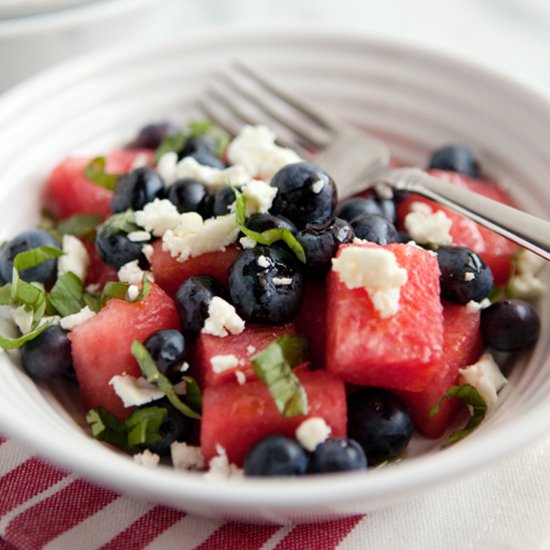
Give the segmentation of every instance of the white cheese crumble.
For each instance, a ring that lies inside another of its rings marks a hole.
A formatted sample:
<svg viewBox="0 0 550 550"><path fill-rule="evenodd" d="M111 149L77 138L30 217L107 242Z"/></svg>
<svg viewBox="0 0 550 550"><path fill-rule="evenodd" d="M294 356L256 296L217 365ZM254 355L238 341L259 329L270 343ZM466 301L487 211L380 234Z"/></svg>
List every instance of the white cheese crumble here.
<svg viewBox="0 0 550 550"><path fill-rule="evenodd" d="M172 184L179 179L188 178L198 180L206 186L209 192L213 192L230 184L235 186L244 184L248 182L252 179L251 175L243 166L236 163L232 166L222 169L201 165L192 157L186 157L178 161L176 153L169 152L161 157L157 166L157 170L167 186Z"/></svg>
<svg viewBox="0 0 550 550"><path fill-rule="evenodd" d="M245 384L247 379L245 374L243 371L239 370L238 369L235 373L237 380L237 382L241 385Z"/></svg>
<svg viewBox="0 0 550 550"><path fill-rule="evenodd" d="M12 319L19 329L23 335L31 331L34 316L32 310L27 311L24 305L22 305L14 308L10 308L9 312Z"/></svg>
<svg viewBox="0 0 550 550"><path fill-rule="evenodd" d="M515 256L515 272L510 279L508 283L508 288L515 297L528 300L533 299L541 295L546 289L545 285L538 275L545 263L545 260L537 255L525 249L521 249Z"/></svg>
<svg viewBox="0 0 550 550"><path fill-rule="evenodd" d="M206 463L202 454L200 447L196 446L191 446L184 442L179 442L175 441L170 446L171 457L174 468L181 471L200 471L205 469Z"/></svg>
<svg viewBox="0 0 550 550"><path fill-rule="evenodd" d="M151 237L150 233L146 231L134 231L127 234L127 238L132 242L138 242L149 241Z"/></svg>
<svg viewBox="0 0 550 550"><path fill-rule="evenodd" d="M126 292L126 297L129 302L133 302L136 301L140 293L140 291L139 287L133 284L131 284L128 288Z"/></svg>
<svg viewBox="0 0 550 550"><path fill-rule="evenodd" d="M285 165L298 162L302 160L293 150L278 146L275 142L276 136L268 127L261 125L256 126L244 126L239 133L228 146L227 155L230 163L242 165L252 176L260 176L268 180L280 169Z"/></svg>
<svg viewBox="0 0 550 550"><path fill-rule="evenodd" d="M228 333L235 334L239 334L245 329L245 323L236 312L235 307L220 297L216 296L211 299L208 309L208 317L205 322L202 332L208 334L221 337L226 337Z"/></svg>
<svg viewBox="0 0 550 550"><path fill-rule="evenodd" d="M319 180L317 181L311 185L311 190L314 192L312 193L318 194L321 192L324 187L325 183L323 180Z"/></svg>
<svg viewBox="0 0 550 550"><path fill-rule="evenodd" d="M154 249L152 245L150 244L145 244L142 248L141 250L146 259L146 260L150 262L153 254L154 253Z"/></svg>
<svg viewBox="0 0 550 550"><path fill-rule="evenodd" d="M303 421L296 430L295 435L299 443L307 450L313 452L317 446L327 440L331 433L331 428L326 423L324 419L320 417L312 417Z"/></svg>
<svg viewBox="0 0 550 550"><path fill-rule="evenodd" d="M152 452L148 449L147 449L141 453L134 454L133 459L135 463L143 467L150 468L154 468L158 466L161 457L157 454Z"/></svg>
<svg viewBox="0 0 550 550"><path fill-rule="evenodd" d="M72 330L81 324L87 321L96 315L87 305L78 312L67 316L61 319L60 324L61 327L66 330Z"/></svg>
<svg viewBox="0 0 550 550"><path fill-rule="evenodd" d="M270 267L271 266L271 262L266 256L262 255L261 255L257 258L256 262L259 267L266 269Z"/></svg>
<svg viewBox="0 0 550 550"><path fill-rule="evenodd" d="M62 250L64 254L58 258L57 270L59 278L69 272L72 272L82 280L84 280L90 263L90 257L83 243L76 237L72 235L64 235L62 239Z"/></svg>
<svg viewBox="0 0 550 550"><path fill-rule="evenodd" d="M225 355L217 355L212 357L210 361L214 372L218 374L238 366L239 362L238 358L232 354Z"/></svg>
<svg viewBox="0 0 550 550"><path fill-rule="evenodd" d="M343 249L339 257L332 260L332 269L338 273L341 281L350 289L359 288L365 288L369 295L375 308L383 319L394 315L399 311L400 289L407 281L408 275L406 270L398 265L395 255L387 249L370 247L355 247L351 246Z"/></svg>
<svg viewBox="0 0 550 550"><path fill-rule="evenodd" d="M131 375L125 374L113 376L109 382L115 392L121 399L125 407L137 406L145 404L155 400L161 399L166 394L162 391L142 377L137 378Z"/></svg>
<svg viewBox="0 0 550 550"><path fill-rule="evenodd" d="M474 280L475 278L475 274L472 272L465 272L464 275L464 281L466 282L470 282Z"/></svg>
<svg viewBox="0 0 550 550"><path fill-rule="evenodd" d="M168 252L181 263L189 257L198 256L205 253L223 250L238 239L240 229L233 214L208 219L204 221L199 214L192 212L180 214L180 221L177 226L165 232L162 239L162 249Z"/></svg>
<svg viewBox="0 0 550 550"><path fill-rule="evenodd" d="M132 170L145 167L149 164L149 159L150 161L149 155L148 155L144 153L139 153L141 154L136 155L132 163L131 170Z"/></svg>
<svg viewBox="0 0 550 550"><path fill-rule="evenodd" d="M239 241L243 249L248 249L253 248L255 247L257 243L252 239L246 236L243 237L239 239Z"/></svg>
<svg viewBox="0 0 550 550"><path fill-rule="evenodd" d="M246 198L246 215L248 216L255 213L267 213L271 207L274 199L278 191L278 189L261 180L253 180L242 186L241 191Z"/></svg>
<svg viewBox="0 0 550 550"><path fill-rule="evenodd" d="M466 383L474 386L487 405L489 409L497 403L498 397L498 392L508 381L501 372L497 364L490 353L484 353L476 363L465 368L459 370L462 383Z"/></svg>
<svg viewBox="0 0 550 550"><path fill-rule="evenodd" d="M247 348L247 352L251 355L255 353L256 351L256 347L252 345L248 345Z"/></svg>
<svg viewBox="0 0 550 550"><path fill-rule="evenodd" d="M444 212L440 210L434 213L429 205L421 202L413 202L411 206L411 211L406 216L404 222L405 228L413 239L418 243L437 245L448 245L452 244L452 238L449 232L452 225L452 220L446 216Z"/></svg>
<svg viewBox="0 0 550 550"><path fill-rule="evenodd" d="M134 260L123 265L118 271L118 277L121 282L125 282L131 284L137 284L142 282L145 275L149 275L148 272L143 271L139 266L138 260Z"/></svg>
<svg viewBox="0 0 550 550"><path fill-rule="evenodd" d="M225 449L219 445L216 445L217 455L209 461L209 471L204 474L204 479L209 482L216 482L229 480L243 477L244 471L234 464L230 463L229 462Z"/></svg>
<svg viewBox="0 0 550 550"><path fill-rule="evenodd" d="M146 204L142 210L135 212L135 220L138 225L145 228L146 231L151 233L155 236L160 237L169 229L174 229L179 225L181 215L178 211L175 205L166 199L157 199Z"/></svg>
<svg viewBox="0 0 550 550"><path fill-rule="evenodd" d="M286 277L273 277L272 280L273 283L278 286L284 286L292 284L293 280L292 278Z"/></svg>
<svg viewBox="0 0 550 550"><path fill-rule="evenodd" d="M471 300L465 305L466 309L470 312L477 312L490 306L491 302L488 298L484 298L481 302L477 302L473 300Z"/></svg>

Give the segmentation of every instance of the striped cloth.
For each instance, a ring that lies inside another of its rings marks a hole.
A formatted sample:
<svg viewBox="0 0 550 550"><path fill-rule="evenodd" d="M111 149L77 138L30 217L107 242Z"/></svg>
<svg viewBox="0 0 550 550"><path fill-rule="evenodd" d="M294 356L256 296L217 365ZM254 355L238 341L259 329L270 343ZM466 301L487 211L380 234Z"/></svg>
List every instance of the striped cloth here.
<svg viewBox="0 0 550 550"><path fill-rule="evenodd" d="M34 456L13 440L0 438L0 550L32 550L44 548L55 550L169 550L173 549L228 550L300 550L304 549L327 550L402 550L431 550L490 550L511 549L550 550L550 437L519 453L489 468L426 493L399 505L360 516L314 524L284 526L243 524L195 517L172 509L121 496L110 490L99 487L49 464Z"/></svg>

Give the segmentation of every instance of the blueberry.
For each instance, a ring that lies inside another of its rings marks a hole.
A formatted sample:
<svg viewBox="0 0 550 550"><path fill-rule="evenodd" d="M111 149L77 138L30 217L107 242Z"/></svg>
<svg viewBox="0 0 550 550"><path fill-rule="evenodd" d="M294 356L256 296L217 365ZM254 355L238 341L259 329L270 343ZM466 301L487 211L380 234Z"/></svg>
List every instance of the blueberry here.
<svg viewBox="0 0 550 550"><path fill-rule="evenodd" d="M365 240L382 245L393 243L400 242L400 237L399 233L393 224L384 216L377 214L366 214L355 218L351 223L354 233L357 238Z"/></svg>
<svg viewBox="0 0 550 550"><path fill-rule="evenodd" d="M393 200L389 199L383 199L376 197L358 197L349 199L336 207L335 216L351 222L356 218L362 215L369 214L376 214L381 215L388 219L392 223L396 223L396 209Z"/></svg>
<svg viewBox="0 0 550 550"><path fill-rule="evenodd" d="M472 151L466 146L457 144L453 144L440 148L433 152L429 161L428 168L457 172L473 178L481 178L481 173L478 161Z"/></svg>
<svg viewBox="0 0 550 550"><path fill-rule="evenodd" d="M305 474L308 466L308 459L305 450L294 440L281 435L271 435L262 439L250 450L246 456L244 466L244 471L246 476L295 476Z"/></svg>
<svg viewBox="0 0 550 550"><path fill-rule="evenodd" d="M510 299L497 302L481 311L481 333L485 344L497 350L510 352L526 349L533 346L536 342L540 333L540 319L534 308L527 302L517 299Z"/></svg>
<svg viewBox="0 0 550 550"><path fill-rule="evenodd" d="M236 200L235 194L231 186L227 186L221 188L215 192L213 196L212 211L212 215L215 216L226 215L230 213L230 207ZM236 190L240 190L242 186L236 186Z"/></svg>
<svg viewBox="0 0 550 550"><path fill-rule="evenodd" d="M322 274L328 270L332 259L336 254L340 245L344 243L348 243L353 241L354 235L353 229L347 221L337 218L332 218L327 221L309 224L297 234L297 239L304 249L306 257L306 263L310 270Z"/></svg>
<svg viewBox="0 0 550 550"><path fill-rule="evenodd" d="M351 395L348 401L348 436L358 442L364 450L369 464L376 464L396 457L402 453L411 439L412 433L412 426L410 416L404 404L396 397L385 390L377 388L364 388Z"/></svg>
<svg viewBox="0 0 550 550"><path fill-rule="evenodd" d="M479 302L488 296L493 284L493 278L491 270L479 256L469 248L454 246L442 246L437 249L437 257L441 273L440 278L441 296L446 299L459 304L465 304L472 300Z"/></svg>
<svg viewBox="0 0 550 550"><path fill-rule="evenodd" d="M21 360L23 368L30 377L36 380L48 380L65 374L69 374L72 368L71 343L67 336L67 332L58 325L51 325L44 330L35 338L23 344L21 354Z"/></svg>
<svg viewBox="0 0 550 550"><path fill-rule="evenodd" d="M270 211L275 215L283 215L292 221L299 229L304 228L307 224L327 220L332 216L337 202L337 193L335 185L329 175L319 168L307 162L300 162L287 165L278 171L271 180L271 185L277 188L278 192L274 199Z"/></svg>
<svg viewBox="0 0 550 550"><path fill-rule="evenodd" d="M163 398L162 400L155 401L142 406L139 408L155 406L167 409L167 414L158 431L161 438L154 442L139 446L143 449L149 449L150 451L162 456L170 454L170 445L174 442L184 442L189 441L194 430L195 424L194 420L185 416L171 405L168 400Z"/></svg>
<svg viewBox="0 0 550 550"><path fill-rule="evenodd" d="M167 193L167 199L175 205L180 213L191 212L197 212L205 217L204 214L206 214L205 201L209 195L204 184L196 180L188 178L184 178L175 182L169 186Z"/></svg>
<svg viewBox="0 0 550 550"><path fill-rule="evenodd" d="M217 156L217 148L218 144L214 138L210 139L206 135L199 137L192 137L188 139L182 149L178 153L178 157L179 159L190 156L196 160L199 164L219 169L222 169L226 167L224 163Z"/></svg>
<svg viewBox="0 0 550 550"><path fill-rule="evenodd" d="M312 473L324 473L365 469L367 466L367 460L362 447L356 441L343 437L330 439L322 443L316 448L311 457L309 471Z"/></svg>
<svg viewBox="0 0 550 550"><path fill-rule="evenodd" d="M293 255L283 249L258 245L251 249L244 250L237 258L230 269L229 280L229 288L231 299L240 314L246 321L265 324L279 324L289 322L297 312L301 304L303 295L303 278L296 261Z"/></svg>
<svg viewBox="0 0 550 550"><path fill-rule="evenodd" d="M212 154L207 151L203 150L198 150L188 156L194 158L200 165L207 166L221 170L227 167L224 162Z"/></svg>
<svg viewBox="0 0 550 550"><path fill-rule="evenodd" d="M179 130L177 126L169 122L162 122L160 123L155 123L147 125L141 129L133 145L138 148L154 149L158 148L166 136L176 134Z"/></svg>
<svg viewBox="0 0 550 550"><path fill-rule="evenodd" d="M261 233L269 229L282 228L288 229L293 235L296 235L297 229L295 225L288 219L282 216L275 216L269 213L256 213L249 216L246 221L246 227L251 230Z"/></svg>
<svg viewBox="0 0 550 550"><path fill-rule="evenodd" d="M117 181L111 205L114 212L117 213L123 212L129 209L136 210L141 210L147 203L151 202L156 198L163 198L165 190L164 182L156 172L156 171L148 167L141 167L133 170L121 176Z"/></svg>
<svg viewBox="0 0 550 550"><path fill-rule="evenodd" d="M117 233L113 233L100 227L96 236L96 249L99 255L104 262L118 269L128 262L138 260L140 267L144 268L147 264L147 260L143 254L142 249L145 242L141 241L137 242L130 241L126 233L122 232Z"/></svg>
<svg viewBox="0 0 550 550"><path fill-rule="evenodd" d="M159 370L169 378L172 382L180 382L182 373L179 368L186 357L186 351L185 340L183 336L179 331L172 329L164 329L153 333L145 342L145 346L155 362Z"/></svg>
<svg viewBox="0 0 550 550"><path fill-rule="evenodd" d="M209 304L214 296L225 297L225 289L221 283L212 277L205 275L198 275L190 278L179 287L176 293L175 300L179 315L182 331L185 336L192 340L196 339L209 315L208 314Z"/></svg>
<svg viewBox="0 0 550 550"><path fill-rule="evenodd" d="M11 282L12 276L13 262L17 254L42 246L47 246L59 248L60 244L49 232L39 229L35 229L21 233L5 244L0 252L0 278L3 283ZM55 281L57 274L57 260L52 259L32 268L21 270L19 273L20 278L28 282L34 281L43 283L47 285Z"/></svg>

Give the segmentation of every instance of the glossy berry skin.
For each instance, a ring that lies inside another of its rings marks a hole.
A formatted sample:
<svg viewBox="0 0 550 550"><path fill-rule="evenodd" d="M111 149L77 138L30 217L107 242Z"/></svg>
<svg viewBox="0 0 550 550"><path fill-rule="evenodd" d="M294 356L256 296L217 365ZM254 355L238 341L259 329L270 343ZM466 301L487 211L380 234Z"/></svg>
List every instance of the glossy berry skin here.
<svg viewBox="0 0 550 550"><path fill-rule="evenodd" d="M178 127L169 122L161 122L159 123L154 123L147 125L141 129L133 145L138 148L154 149L158 148L166 136L175 134L179 131Z"/></svg>
<svg viewBox="0 0 550 550"><path fill-rule="evenodd" d="M204 137L191 137L186 142L183 148L178 153L178 158L181 159L189 156L195 159L199 164L219 169L225 168L225 164L216 156L216 144Z"/></svg>
<svg viewBox="0 0 550 550"><path fill-rule="evenodd" d="M215 216L226 215L230 213L230 207L236 200L235 194L233 190L229 185L220 189L215 192L213 196L212 209L212 215ZM242 188L240 186L236 186L236 189L239 190Z"/></svg>
<svg viewBox="0 0 550 550"><path fill-rule="evenodd" d="M174 441L182 442L186 442L190 439L194 429L194 420L185 416L179 411L172 406L168 400L163 398L163 399L146 404L141 407L161 407L167 409L167 414L158 431L161 439L145 445L141 445L140 448L147 449L161 456L165 456L170 454L170 446Z"/></svg>
<svg viewBox="0 0 550 550"><path fill-rule="evenodd" d="M454 144L443 147L433 152L429 161L428 168L457 172L472 178L481 178L481 173L479 164L473 152L468 147L458 144Z"/></svg>
<svg viewBox="0 0 550 550"><path fill-rule="evenodd" d="M310 466L309 471L312 473L325 473L355 470L361 470L367 468L367 460L364 452L361 446L354 440L343 437L330 439L320 444L313 453L310 459Z"/></svg>
<svg viewBox="0 0 550 550"><path fill-rule="evenodd" d="M353 242L354 234L351 226L347 221L337 218L332 218L327 221L309 224L297 234L297 239L304 249L306 257L306 262L308 267L323 273L330 267L330 263L341 244Z"/></svg>
<svg viewBox="0 0 550 550"><path fill-rule="evenodd" d="M226 291L222 284L217 280L210 276L204 275L192 276L180 286L177 291L175 296L175 300L179 315L182 331L186 338L195 340L199 334L208 316L208 310L210 302L214 296L225 298Z"/></svg>
<svg viewBox="0 0 550 550"><path fill-rule="evenodd" d="M204 184L196 180L188 178L184 178L175 182L169 186L166 195L167 199L175 205L180 213L191 212L197 212L204 217L204 204L208 193Z"/></svg>
<svg viewBox="0 0 550 550"><path fill-rule="evenodd" d="M259 441L248 453L245 459L244 470L246 476L297 476L305 474L308 466L308 459L305 450L293 439L280 435L270 435Z"/></svg>
<svg viewBox="0 0 550 550"><path fill-rule="evenodd" d="M142 210L145 205L157 198L163 198L165 190L164 183L156 171L148 167L141 167L133 170L119 177L114 192L113 198L111 203L113 212L118 213L123 212L129 209L136 210Z"/></svg>
<svg viewBox="0 0 550 550"><path fill-rule="evenodd" d="M2 283L6 283L12 280L13 261L18 254L38 247L45 246L60 248L60 243L49 232L39 229L35 229L20 233L10 241L4 245L0 252L0 278ZM57 274L57 260L52 259L32 268L19 271L20 278L28 282L34 281L44 283L47 285L55 281Z"/></svg>
<svg viewBox="0 0 550 550"><path fill-rule="evenodd" d="M377 214L367 214L355 218L351 223L355 236L360 239L382 245L393 243L400 242L400 237L399 233L393 224L384 216Z"/></svg>
<svg viewBox="0 0 550 550"><path fill-rule="evenodd" d="M348 437L357 441L363 449L369 464L375 464L392 459L400 455L406 447L412 437L412 425L410 416L404 404L396 397L384 389L369 387L360 390L351 395L348 401Z"/></svg>
<svg viewBox="0 0 550 550"><path fill-rule="evenodd" d="M309 223L325 221L332 216L337 203L337 194L335 184L328 174L319 168L307 162L300 162L287 165L278 171L271 180L271 185L277 188L278 192L274 199L270 210L271 214L284 216L292 221L298 229L302 229Z"/></svg>
<svg viewBox="0 0 550 550"><path fill-rule="evenodd" d="M67 336L67 332L58 325L51 325L41 332L38 336L24 344L21 351L21 361L23 368L32 379L44 381L50 380L61 375L69 375L72 369L71 343Z"/></svg>
<svg viewBox="0 0 550 550"><path fill-rule="evenodd" d="M303 276L293 255L281 248L270 247L258 245L251 249L244 250L237 258L231 268L229 278L229 289L232 302L241 316L248 322L264 324L280 324L289 322L298 311L302 301L303 293Z"/></svg>
<svg viewBox="0 0 550 550"><path fill-rule="evenodd" d="M335 216L351 222L357 217L368 214L376 214L381 215L388 219L393 225L396 221L396 209L393 200L389 199L383 199L376 197L354 197L338 205L335 211Z"/></svg>
<svg viewBox="0 0 550 550"><path fill-rule="evenodd" d="M540 319L534 308L527 302L517 299L510 299L497 302L482 310L480 324L481 332L484 343L494 349L507 352L523 350L531 347L537 342L540 332Z"/></svg>
<svg viewBox="0 0 550 550"><path fill-rule="evenodd" d="M178 370L186 357L186 348L184 336L179 331L172 329L164 329L154 333L146 340L144 345L157 365L158 369L172 381L178 383L181 379L181 371Z"/></svg>
<svg viewBox="0 0 550 550"><path fill-rule="evenodd" d="M450 301L463 305L473 300L478 302L489 296L493 283L493 276L491 270L479 256L469 248L454 246L440 246L436 252L441 273L440 278L441 296Z"/></svg>
<svg viewBox="0 0 550 550"><path fill-rule="evenodd" d="M143 254L142 249L145 242L134 242L129 240L126 233L122 232L113 234L100 228L96 237L96 249L99 255L104 262L118 269L128 262L138 260L140 267L147 267L147 261Z"/></svg>
<svg viewBox="0 0 550 550"><path fill-rule="evenodd" d="M261 233L269 229L284 228L289 230L295 236L297 232L297 227L289 220L282 216L275 216L269 213L256 213L249 216L246 221L246 227L251 230Z"/></svg>

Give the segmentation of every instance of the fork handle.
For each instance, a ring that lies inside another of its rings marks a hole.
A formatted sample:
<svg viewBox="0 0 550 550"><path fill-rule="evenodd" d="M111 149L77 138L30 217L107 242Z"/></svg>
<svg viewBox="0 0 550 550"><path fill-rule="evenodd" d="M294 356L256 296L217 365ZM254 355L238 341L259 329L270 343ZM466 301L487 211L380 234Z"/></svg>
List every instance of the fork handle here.
<svg viewBox="0 0 550 550"><path fill-rule="evenodd" d="M546 260L550 260L550 222L526 213L514 208L432 176L421 170L412 168L387 170L381 179L396 189L411 191L447 207L473 220L483 226L503 236L542 257Z"/></svg>

